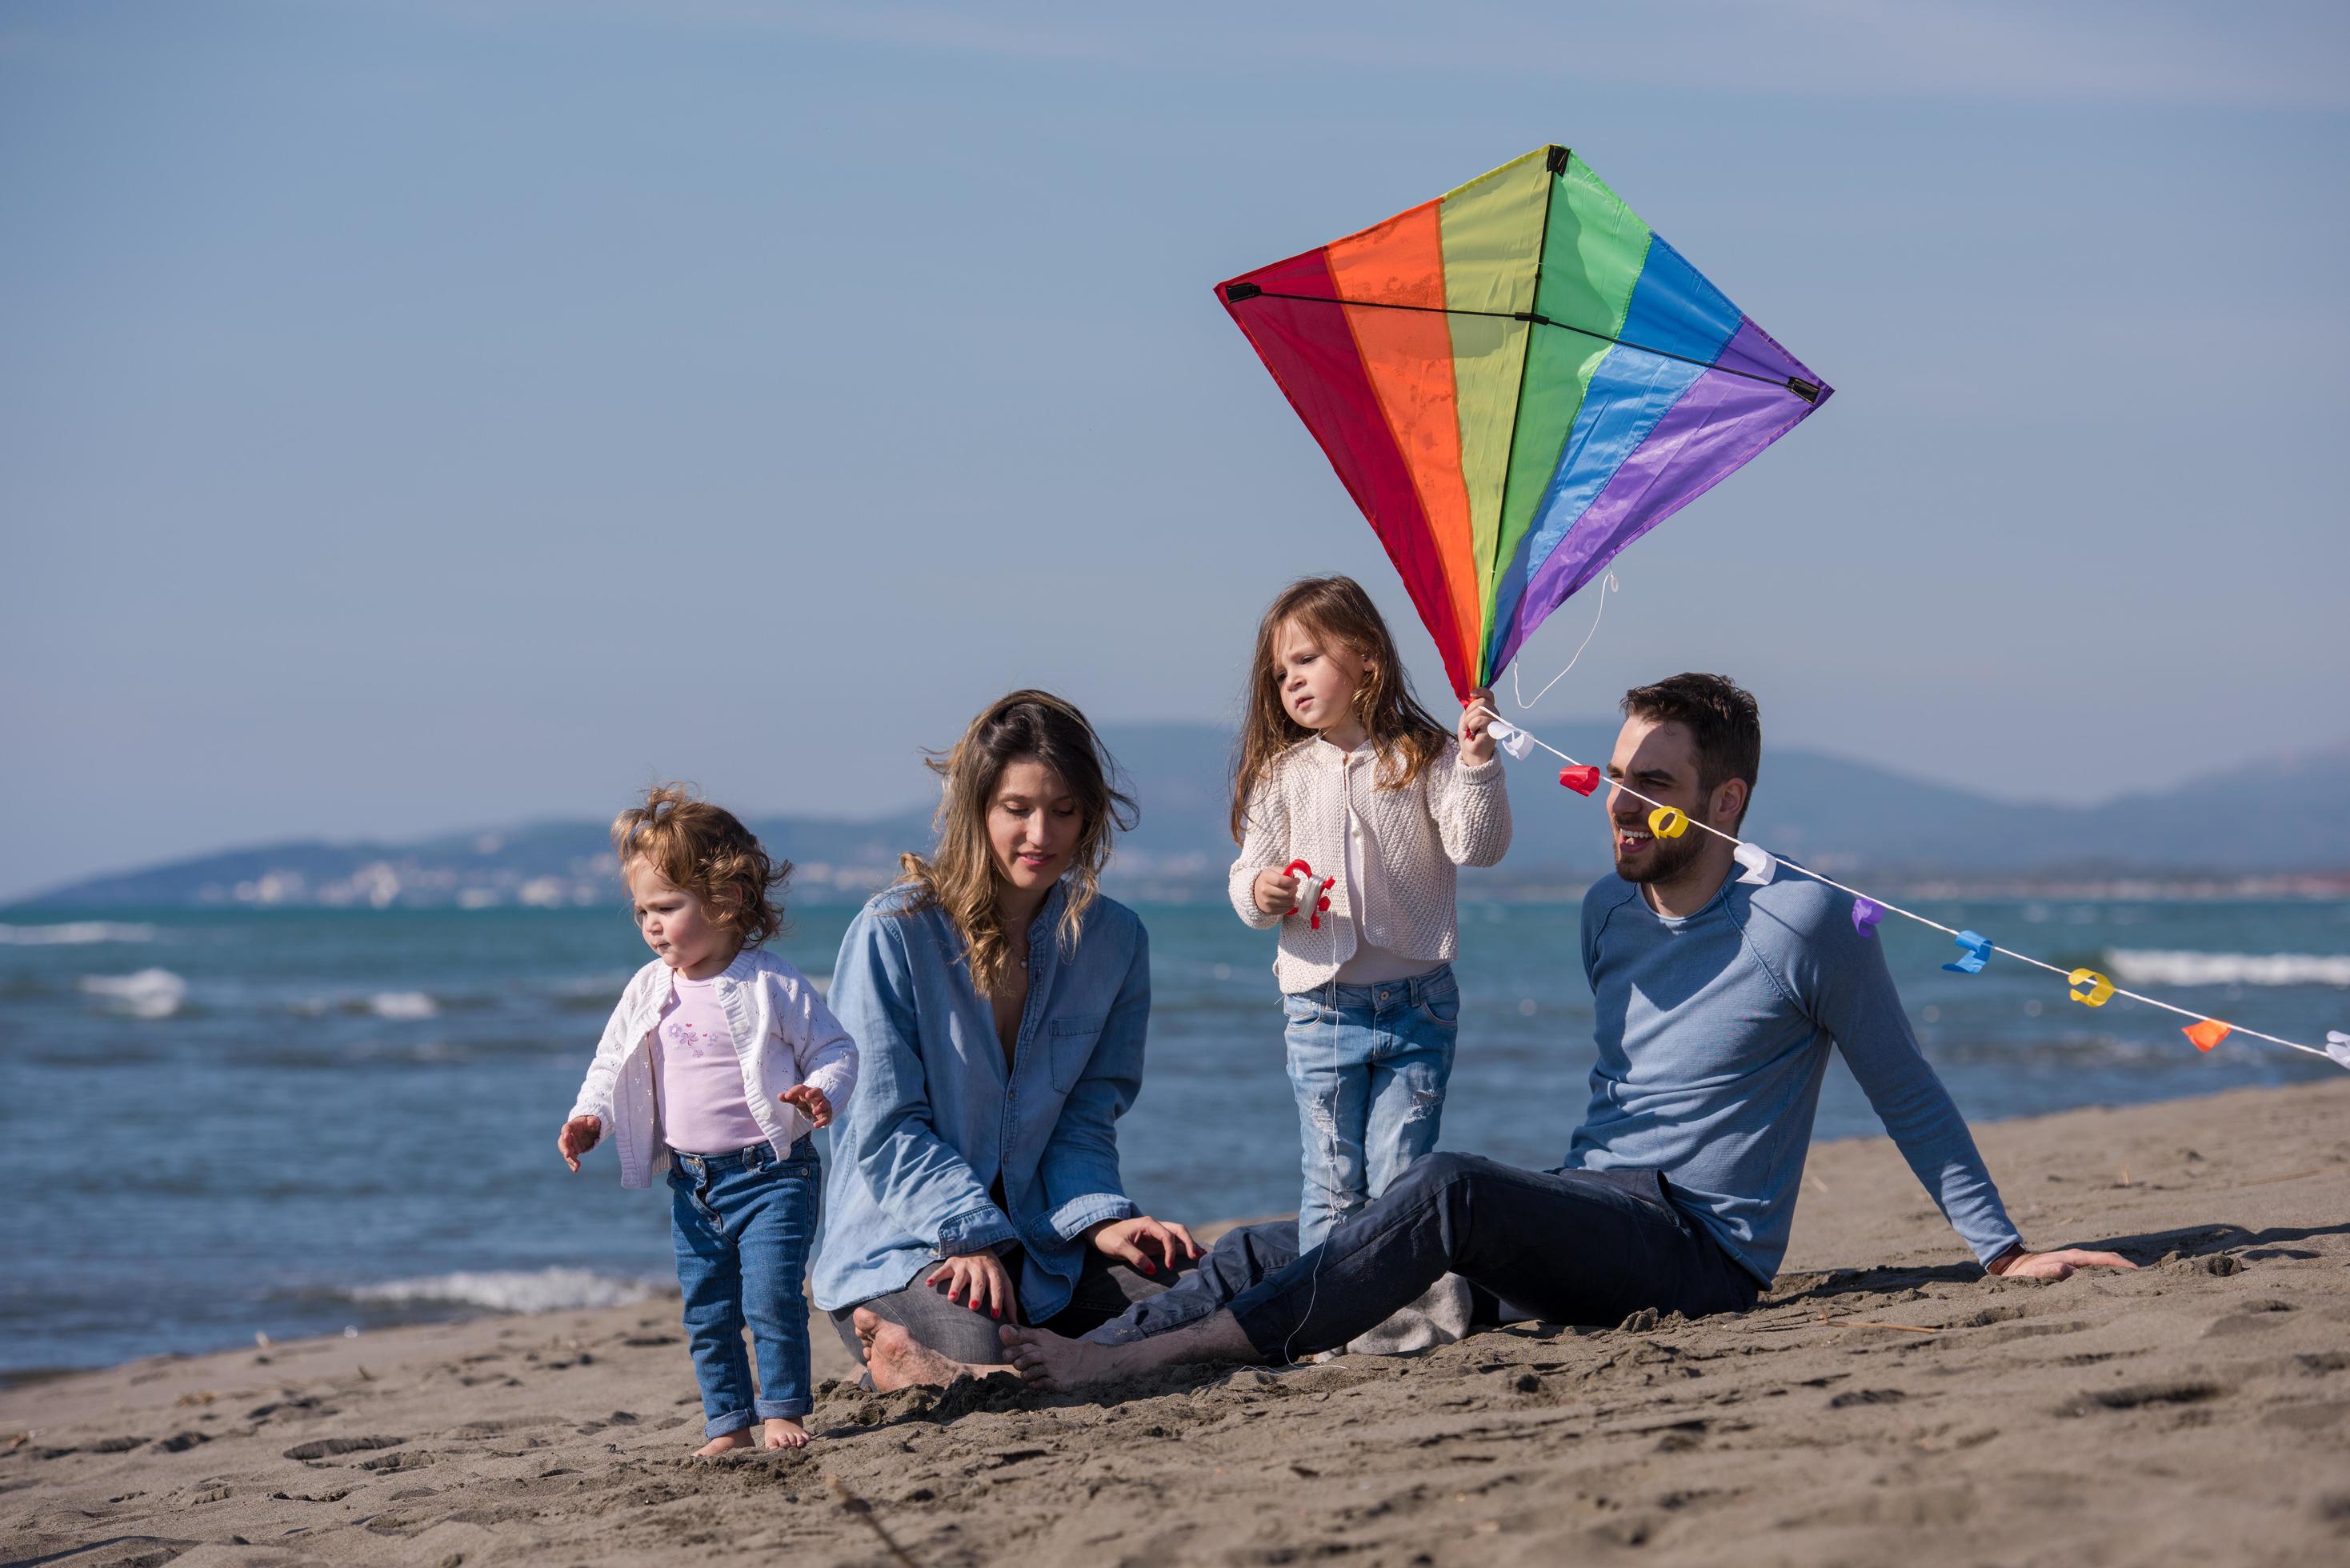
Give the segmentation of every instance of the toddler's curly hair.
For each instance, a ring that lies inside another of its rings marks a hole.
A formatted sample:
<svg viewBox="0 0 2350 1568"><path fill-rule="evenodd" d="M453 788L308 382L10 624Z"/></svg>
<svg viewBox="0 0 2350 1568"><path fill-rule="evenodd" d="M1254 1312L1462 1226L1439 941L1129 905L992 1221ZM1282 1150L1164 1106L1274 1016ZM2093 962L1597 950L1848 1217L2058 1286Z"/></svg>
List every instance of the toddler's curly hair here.
<svg viewBox="0 0 2350 1568"><path fill-rule="evenodd" d="M785 928L779 897L794 867L788 860L775 859L734 815L697 796L688 785L669 783L649 790L643 805L622 811L611 826L611 839L624 877L630 861L642 858L669 883L694 896L715 923L735 936L743 948L758 948Z"/></svg>

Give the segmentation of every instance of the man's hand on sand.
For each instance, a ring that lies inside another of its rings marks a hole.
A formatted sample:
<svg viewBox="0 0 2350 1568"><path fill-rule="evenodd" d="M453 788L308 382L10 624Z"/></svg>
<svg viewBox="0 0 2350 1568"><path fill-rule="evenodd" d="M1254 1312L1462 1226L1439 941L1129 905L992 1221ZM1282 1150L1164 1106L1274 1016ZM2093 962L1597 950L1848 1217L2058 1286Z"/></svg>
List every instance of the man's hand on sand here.
<svg viewBox="0 0 2350 1568"><path fill-rule="evenodd" d="M802 1083L778 1095L779 1101L799 1109L815 1128L828 1127L833 1118L833 1111L829 1101L820 1089Z"/></svg>
<svg viewBox="0 0 2350 1568"><path fill-rule="evenodd" d="M2033 1252L2018 1248L1995 1260L1986 1268L1989 1273L2006 1278L2026 1278L2056 1281L2066 1279L2078 1269L2095 1267L2136 1270L2137 1265L2116 1252L2067 1248L2047 1252Z"/></svg>
<svg viewBox="0 0 2350 1568"><path fill-rule="evenodd" d="M999 1257L991 1251L948 1258L924 1280L924 1283L942 1291L951 1302L1000 1320L1017 1321L1012 1316L1016 1300L1009 1275Z"/></svg>
<svg viewBox="0 0 2350 1568"><path fill-rule="evenodd" d="M1132 1219L1100 1222L1085 1232L1085 1237L1097 1250L1148 1275L1176 1272L1180 1262L1196 1262L1202 1251L1183 1226L1140 1215Z"/></svg>
<svg viewBox="0 0 2350 1568"><path fill-rule="evenodd" d="M601 1127L599 1118L592 1116L573 1117L566 1123L558 1136L558 1151L571 1170L576 1173L580 1169L579 1157L590 1151L600 1139Z"/></svg>

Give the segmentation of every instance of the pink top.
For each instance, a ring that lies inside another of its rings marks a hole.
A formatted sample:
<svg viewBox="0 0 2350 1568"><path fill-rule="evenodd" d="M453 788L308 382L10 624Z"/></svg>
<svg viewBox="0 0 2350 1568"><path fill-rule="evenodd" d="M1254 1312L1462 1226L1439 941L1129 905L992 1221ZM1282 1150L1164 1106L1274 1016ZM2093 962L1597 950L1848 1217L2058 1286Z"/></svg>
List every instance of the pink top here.
<svg viewBox="0 0 2350 1568"><path fill-rule="evenodd" d="M728 1021L718 999L716 980L695 981L672 973L672 997L663 1010L652 1045L658 1109L666 1143L674 1149L697 1154L727 1154L763 1142L765 1136L750 1111L743 1068L735 1051Z"/></svg>

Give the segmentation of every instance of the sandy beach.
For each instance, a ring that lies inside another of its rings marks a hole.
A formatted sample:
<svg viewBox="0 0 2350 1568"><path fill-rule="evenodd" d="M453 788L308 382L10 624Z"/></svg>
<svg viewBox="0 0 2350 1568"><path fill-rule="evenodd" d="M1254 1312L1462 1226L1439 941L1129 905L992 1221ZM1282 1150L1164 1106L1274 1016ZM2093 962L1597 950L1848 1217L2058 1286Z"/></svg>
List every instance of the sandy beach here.
<svg viewBox="0 0 2350 1568"><path fill-rule="evenodd" d="M1743 1318L1501 1329L1416 1357L1350 1357L1287 1371L1180 1369L1115 1398L1029 1396L1002 1380L879 1397L856 1390L830 1333L816 1333L819 1441L805 1452L694 1461L695 1392L670 1304L496 1319L135 1363L0 1391L0 1563L90 1565L632 1563L703 1557L834 1563L1289 1563L1326 1557L1369 1564L1740 1560L1742 1563L2342 1563L2350 1542L2350 1084L2332 1083L2016 1121L1977 1129L2018 1221L2035 1243L2111 1245L2145 1267L2047 1285L1981 1280L1884 1139L1823 1144L1813 1152L1787 1268L1761 1308Z"/></svg>

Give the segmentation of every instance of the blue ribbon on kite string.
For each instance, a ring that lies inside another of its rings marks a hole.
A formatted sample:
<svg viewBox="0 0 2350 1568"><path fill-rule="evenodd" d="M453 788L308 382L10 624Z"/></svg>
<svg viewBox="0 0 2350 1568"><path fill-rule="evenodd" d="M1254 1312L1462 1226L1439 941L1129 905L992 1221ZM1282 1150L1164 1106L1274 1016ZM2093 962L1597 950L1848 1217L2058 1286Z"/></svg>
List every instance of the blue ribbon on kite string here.
<svg viewBox="0 0 2350 1568"><path fill-rule="evenodd" d="M1798 864L1777 858L1777 866L1877 905L1888 911L1942 932L1970 946L1964 939L1974 936L1881 898L1866 893ZM2350 1069L2350 1062L2323 1049L2230 1023L2230 1031L2328 1060ZM1585 766L1576 759L1509 722L1491 708L1480 703L1472 708L1572 766ZM2210 1016L2116 985L2112 993L2200 1023ZM1990 950L2070 980L2071 971L2005 947L1991 944ZM1739 847L1762 848L1690 817L1688 825ZM1609 780L1611 786L1657 809L1672 809L1619 781Z"/></svg>

